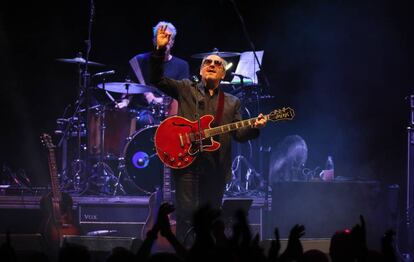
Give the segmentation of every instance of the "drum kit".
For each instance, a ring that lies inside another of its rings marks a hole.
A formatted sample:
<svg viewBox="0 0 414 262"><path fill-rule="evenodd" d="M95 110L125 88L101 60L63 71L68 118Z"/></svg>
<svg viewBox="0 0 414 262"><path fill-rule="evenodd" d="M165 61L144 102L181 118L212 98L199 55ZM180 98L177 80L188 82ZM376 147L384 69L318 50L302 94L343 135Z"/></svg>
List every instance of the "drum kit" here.
<svg viewBox="0 0 414 262"><path fill-rule="evenodd" d="M104 77L100 77L100 82L95 86L90 88L89 93L104 93L108 95L110 102L102 102L95 99L86 97L87 92L80 87L79 97L75 103L76 107L75 111L71 117L57 119L58 128L54 131L61 136L59 146L62 158L61 163L62 169L60 173L62 188L75 195L90 194L126 194L130 193L147 194L154 191L156 187L161 186L163 166L156 156L153 144L153 139L157 125L168 116L168 104L172 101L166 96L162 103L138 106L140 109L120 108L117 100L113 99L112 95L117 94L123 97L131 95L142 95L147 92L151 92L159 96L164 96L158 90L150 86L134 83L130 81L120 82L106 82ZM60 62L79 65L80 80L83 74L81 68L87 61L79 56L75 58L61 58L56 60ZM88 61L88 66L104 66L104 64ZM104 76L107 72L113 75L114 71L106 71L93 76ZM86 107L88 98L92 102Z"/></svg>
<svg viewBox="0 0 414 262"><path fill-rule="evenodd" d="M171 99L165 96L158 90L150 86L134 83L128 80L124 82L105 82L105 75L114 74L114 70L97 73L92 77L99 76L100 82L94 86L86 88L79 84L79 93L74 112L71 117L57 119L58 128L54 132L61 135L59 146L62 153L60 178L63 189L74 195L93 194L115 195L120 194L149 194L162 186L164 168L155 151L154 144L154 136L159 123L168 117L168 109ZM123 97L130 95L142 95L148 91L164 98L162 103L158 104L142 105L138 109L122 108L118 106L119 101L113 98L113 94ZM61 58L56 60L63 63L76 64L79 68L79 79L83 78L82 66L104 66L104 64L85 60L80 54L75 58ZM233 88L229 91L250 104L252 97L251 90L248 97L246 94L246 88ZM90 98L92 92L105 93L110 99L109 103L96 101ZM239 55L239 53L229 52L220 52L221 57L230 57ZM201 58L213 53L202 53L191 56L197 58ZM258 98L259 92L254 91Z"/></svg>

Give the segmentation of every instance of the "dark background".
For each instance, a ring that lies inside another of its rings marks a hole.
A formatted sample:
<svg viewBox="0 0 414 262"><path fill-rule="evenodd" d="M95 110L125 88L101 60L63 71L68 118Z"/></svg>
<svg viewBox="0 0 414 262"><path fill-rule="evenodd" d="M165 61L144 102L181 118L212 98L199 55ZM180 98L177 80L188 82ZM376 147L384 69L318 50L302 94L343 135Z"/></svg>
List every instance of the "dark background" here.
<svg viewBox="0 0 414 262"><path fill-rule="evenodd" d="M307 167L312 168L324 165L327 155L333 155L336 175L378 179L385 183L403 183L406 169L406 130L409 108L405 98L412 90L413 46L414 42L413 21L411 1L372 0L354 1L305 1L280 0L276 1L235 1L243 16L246 27L257 50L264 50L264 69L271 85L265 91L275 96L274 100L264 101L262 110L266 112L276 107L290 106L296 110L294 121L271 124L263 131L262 144L274 147L287 135L298 134L307 141L309 152ZM75 65L56 62L55 58L74 58L79 51L84 53L88 30L89 1L72 0L49 3L9 1L3 4L0 13L0 60L1 118L0 164L6 164L14 170L22 168L36 184L45 185L48 181L47 162L38 136L43 132L53 133L56 119L62 116L65 107L75 101L77 93L77 69ZM111 80L122 80L126 75L129 59L135 54L151 50L152 27L160 20L170 21L177 27L178 31L173 54L189 61L192 73L196 74L199 61L189 57L195 53L211 51L215 46L223 51L243 52L251 49L230 1L105 1L95 0L96 13L93 26L91 60L107 64L105 68L90 68L91 72L115 69L118 74Z"/></svg>

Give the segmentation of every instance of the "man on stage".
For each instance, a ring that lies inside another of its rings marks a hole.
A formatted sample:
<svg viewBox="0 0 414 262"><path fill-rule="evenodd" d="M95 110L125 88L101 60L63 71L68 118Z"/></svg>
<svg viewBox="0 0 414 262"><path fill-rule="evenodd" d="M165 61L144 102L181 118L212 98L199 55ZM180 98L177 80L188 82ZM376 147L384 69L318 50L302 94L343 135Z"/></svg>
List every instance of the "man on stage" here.
<svg viewBox="0 0 414 262"><path fill-rule="evenodd" d="M215 116L215 126L241 121L240 102L238 98L219 89L220 82L226 75L226 60L214 54L208 56L203 59L200 70L201 83L194 83L188 79L180 80L174 80L164 75L163 61L168 44L172 35L164 25L158 29L156 36L156 48L151 57L151 84L178 101L178 115L193 121L197 121L198 117L208 114ZM221 144L218 150L211 152L200 152L192 164L186 168L173 170L173 175L176 191L177 238L183 241L186 234L191 227L191 220L193 212L200 206L207 204L214 208L220 208L221 206L226 182L231 178L231 135L236 141L243 142L258 137L260 128L266 124L266 120L261 113L253 126L239 129L231 133L223 134L213 138Z"/></svg>

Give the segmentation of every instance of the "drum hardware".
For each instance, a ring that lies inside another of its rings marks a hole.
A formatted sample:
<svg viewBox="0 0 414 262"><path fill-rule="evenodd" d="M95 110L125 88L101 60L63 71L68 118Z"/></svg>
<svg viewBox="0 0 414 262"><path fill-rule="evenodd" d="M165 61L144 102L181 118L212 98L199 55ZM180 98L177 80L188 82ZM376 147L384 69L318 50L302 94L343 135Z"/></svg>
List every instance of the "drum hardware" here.
<svg viewBox="0 0 414 262"><path fill-rule="evenodd" d="M109 155L105 156L105 131L107 127L106 124L106 105L101 105L96 112L91 113L97 117L99 125L99 154L97 162L93 167L91 176L88 182L94 185L99 193L107 194L111 194L116 191L115 188L118 188L119 183L116 183L117 179L112 169L104 160L109 158ZM90 149L93 149L94 144L90 140ZM89 135L93 134L90 129ZM121 190L124 194L126 193L122 190Z"/></svg>
<svg viewBox="0 0 414 262"><path fill-rule="evenodd" d="M150 92L160 94L160 91L150 86L139 84L132 82L127 81L125 82L114 82L102 83L97 85L97 88L100 89L112 92L124 94L142 94L148 92Z"/></svg>
<svg viewBox="0 0 414 262"><path fill-rule="evenodd" d="M97 66L104 66L104 64L91 61L89 61L90 41L87 41L87 52L86 59L82 57L82 53L79 51L77 57L73 58L58 58L57 61L65 63L74 64L78 65L78 97L75 103L75 108L72 116L68 118L61 118L57 120L58 126L66 122L66 126L62 132L58 130L54 133L60 133L62 136L57 146L62 149L62 163L61 182L68 190L75 194L82 195L88 190L88 180L86 174L88 171L88 157L82 158L82 152L86 150L88 147L82 144L82 137L86 137L88 132L87 123L87 119L82 118L82 113L89 110L89 105L91 100L90 96L89 87L90 74L88 72L88 65ZM77 137L76 156L70 166L70 171L68 171L67 160L67 142L69 138L75 136ZM70 106L65 108L64 116L67 110ZM81 109L82 105L87 109Z"/></svg>
<svg viewBox="0 0 414 262"><path fill-rule="evenodd" d="M264 179L260 173L256 171L253 165L242 155L238 155L233 160L231 169L232 171L232 180L226 186L226 193L235 194L240 194L247 193L251 192L255 190L264 190ZM242 162L246 168L246 173L243 179L241 175Z"/></svg>
<svg viewBox="0 0 414 262"><path fill-rule="evenodd" d="M57 58L56 61L57 61L65 63L75 64L80 65L84 65L86 64L86 60L82 57L82 53L80 51L77 56L78 57L72 58ZM96 62L90 61L88 61L88 65L97 66L105 66L104 64Z"/></svg>
<svg viewBox="0 0 414 262"><path fill-rule="evenodd" d="M257 193L261 194L265 194L266 189L265 186L266 181L261 172L257 172L254 166L254 157L256 153L259 153L259 148L261 147L260 138L259 139L256 146L255 142L250 141L246 144L237 143L235 154L232 164L232 179L226 186L226 194L235 195L249 195ZM261 112L260 107L260 101L264 99L272 99L275 97L264 93L261 86L256 84L252 84L247 81L242 81L239 83L224 83L224 88L228 89L228 92L236 96L240 99L242 112L247 118L251 118L251 115L257 114ZM241 163L243 163L243 168L241 164Z"/></svg>
<svg viewBox="0 0 414 262"><path fill-rule="evenodd" d="M236 52L224 52L220 51L216 48L214 48L212 52L199 53L191 55L191 58L202 59L210 55L215 55L219 56L223 58L231 57L235 57L240 55L240 53Z"/></svg>
<svg viewBox="0 0 414 262"><path fill-rule="evenodd" d="M83 100L83 96L84 92L79 88L78 98L75 102L75 110L72 116L68 118L63 117L56 120L59 127L65 127L55 131L55 134L60 134L62 135L57 147L61 148L62 154L62 170L60 176L60 180L63 188L72 193L80 195L85 193L87 184L86 181L86 162L81 158L82 152L86 148L82 143L82 139L86 134L85 124L81 115L82 111L80 108ZM72 162L68 171L67 162L67 142L70 137L77 137L76 156ZM67 110L70 106L69 104L64 111L64 116ZM78 73L81 74L82 70Z"/></svg>

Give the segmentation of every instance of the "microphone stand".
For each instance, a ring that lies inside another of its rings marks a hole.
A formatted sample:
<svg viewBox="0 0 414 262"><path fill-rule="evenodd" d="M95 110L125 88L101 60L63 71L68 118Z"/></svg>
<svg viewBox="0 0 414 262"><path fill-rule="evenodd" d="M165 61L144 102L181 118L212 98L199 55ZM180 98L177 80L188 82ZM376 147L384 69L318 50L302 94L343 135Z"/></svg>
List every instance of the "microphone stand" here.
<svg viewBox="0 0 414 262"><path fill-rule="evenodd" d="M197 118L198 128L198 140L197 138L199 145L199 153L203 152L202 139L201 121L201 117L198 111L199 107L199 103L198 96L197 91L198 93L198 88L197 83L198 85L198 79L196 78L195 86L196 90L196 108L195 117Z"/></svg>
<svg viewBox="0 0 414 262"><path fill-rule="evenodd" d="M410 114L408 127L407 128L407 160L406 179L405 206L403 224L405 234L404 235L403 240L406 245L401 253L403 261L412 261L413 255L414 255L412 250L413 246L413 227L412 223L413 217L413 206L412 202L414 193L413 191L414 183L414 172L413 174L414 166L414 94L407 97L409 101Z"/></svg>
<svg viewBox="0 0 414 262"><path fill-rule="evenodd" d="M263 79L265 82L266 87L268 87L269 89L270 85L268 79L264 72L263 68L260 62L256 53L256 49L249 35L245 25L244 20L234 0L230 0L230 1L233 5L235 11L239 19L242 26L243 31L246 38L253 52L255 59L258 64L261 74L262 72Z"/></svg>
<svg viewBox="0 0 414 262"><path fill-rule="evenodd" d="M95 11L94 0L90 0L90 14L88 28L88 38L89 39L85 40L86 48L85 62L83 74L83 89L85 90L86 100L86 115L85 119L86 133L85 133L87 140L86 144L87 148L87 152L90 152L89 151L89 143L88 138L89 132L87 126L88 128L88 116L90 112L91 96L89 88L90 82L90 75L88 71L89 56L90 54L92 43L92 28L94 19ZM85 159L86 166L89 166L89 154L87 153Z"/></svg>

